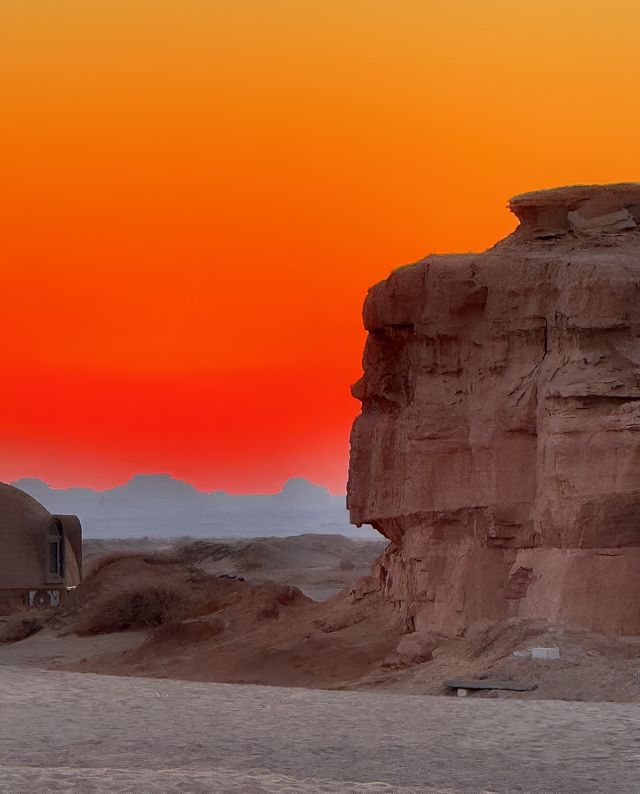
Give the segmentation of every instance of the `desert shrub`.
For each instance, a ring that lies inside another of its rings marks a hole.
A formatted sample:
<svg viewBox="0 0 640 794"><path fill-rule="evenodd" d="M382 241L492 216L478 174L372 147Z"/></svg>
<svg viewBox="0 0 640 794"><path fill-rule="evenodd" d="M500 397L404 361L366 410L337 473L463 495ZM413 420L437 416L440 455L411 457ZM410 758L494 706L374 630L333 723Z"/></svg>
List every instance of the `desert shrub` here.
<svg viewBox="0 0 640 794"><path fill-rule="evenodd" d="M158 626L187 616L193 608L193 598L188 588L154 582L126 587L118 592L112 592L98 598L87 610L77 633L82 634L94 634L109 633L134 629L141 629Z"/></svg>
<svg viewBox="0 0 640 794"><path fill-rule="evenodd" d="M18 642L40 631L43 627L43 623L40 618L29 615L21 614L17 614L0 623L0 643L13 643Z"/></svg>
<svg viewBox="0 0 640 794"><path fill-rule="evenodd" d="M355 564L351 558L347 557L342 557L339 563L340 570L345 571L351 571L355 569Z"/></svg>

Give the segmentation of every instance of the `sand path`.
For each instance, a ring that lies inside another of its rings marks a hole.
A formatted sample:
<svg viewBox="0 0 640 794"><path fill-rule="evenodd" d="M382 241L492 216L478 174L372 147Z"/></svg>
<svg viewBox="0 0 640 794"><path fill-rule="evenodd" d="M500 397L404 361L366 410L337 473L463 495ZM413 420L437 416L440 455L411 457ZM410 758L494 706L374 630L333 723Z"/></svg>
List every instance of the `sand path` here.
<svg viewBox="0 0 640 794"><path fill-rule="evenodd" d="M233 792L250 794L308 792L393 792L436 791L637 792L640 787L640 706L618 704L442 698L369 692L335 692L102 676L0 666L0 791L7 792Z"/></svg>

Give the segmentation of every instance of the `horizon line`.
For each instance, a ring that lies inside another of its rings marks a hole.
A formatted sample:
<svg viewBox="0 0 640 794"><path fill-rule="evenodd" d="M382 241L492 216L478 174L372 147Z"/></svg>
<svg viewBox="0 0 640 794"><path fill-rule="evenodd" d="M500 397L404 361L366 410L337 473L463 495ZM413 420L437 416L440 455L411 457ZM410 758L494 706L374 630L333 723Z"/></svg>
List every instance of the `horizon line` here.
<svg viewBox="0 0 640 794"><path fill-rule="evenodd" d="M167 472L137 472L123 482L109 487L103 488L81 485L73 485L66 487L57 487L50 484L47 480L37 476L25 476L12 481L0 481L12 486L20 488L19 484L25 481L35 481L41 483L51 490L64 492L74 489L90 490L96 493L104 493L124 487L139 478L164 478L187 485L199 493L205 495L224 494L230 496L269 496L283 493L288 483L298 480L303 481L312 487L325 490L331 496L346 496L346 490L338 493L332 492L328 486L314 482L303 476L291 476L286 479L279 491L265 492L252 492L248 491L238 492L232 492L222 489L202 490L187 480L177 477Z"/></svg>

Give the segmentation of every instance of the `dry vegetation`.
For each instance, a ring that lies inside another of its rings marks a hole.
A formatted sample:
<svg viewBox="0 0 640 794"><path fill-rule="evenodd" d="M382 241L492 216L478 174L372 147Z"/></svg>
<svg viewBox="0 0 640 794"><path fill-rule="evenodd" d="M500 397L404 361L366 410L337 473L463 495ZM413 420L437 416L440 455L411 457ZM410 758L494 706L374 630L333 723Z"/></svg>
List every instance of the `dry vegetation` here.
<svg viewBox="0 0 640 794"><path fill-rule="evenodd" d="M128 555L124 553L114 553L93 563L91 572L70 595L56 619L61 628L82 635L87 635L150 628L202 614L214 612L226 604L233 595L230 586L234 583L221 580L193 567L176 561L176 555L169 553Z"/></svg>
<svg viewBox="0 0 640 794"><path fill-rule="evenodd" d="M77 629L77 633L96 634L155 627L187 616L193 607L193 602L189 589L159 584L145 584L138 586L129 586L117 593L113 593L98 603L97 609L89 609L84 628Z"/></svg>
<svg viewBox="0 0 640 794"><path fill-rule="evenodd" d="M27 612L20 611L15 614L0 620L0 643L13 643L21 641L38 632L44 627L44 621L42 616L37 616Z"/></svg>

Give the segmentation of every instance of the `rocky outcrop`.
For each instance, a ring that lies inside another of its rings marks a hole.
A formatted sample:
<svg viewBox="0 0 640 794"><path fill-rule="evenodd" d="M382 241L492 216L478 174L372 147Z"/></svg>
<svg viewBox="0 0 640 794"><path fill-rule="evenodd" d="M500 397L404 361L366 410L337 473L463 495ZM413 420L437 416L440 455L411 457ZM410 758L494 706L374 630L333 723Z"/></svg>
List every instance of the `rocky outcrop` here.
<svg viewBox="0 0 640 794"><path fill-rule="evenodd" d="M555 622L618 633L640 634L640 184L562 188L517 196L509 205L521 223L513 234L483 254L432 256L396 271L369 291L363 311L368 336L363 359L364 377L352 387L363 408L352 429L348 505L353 524L371 524L392 542L364 588L380 590L402 611L409 625L421 631L456 634L475 620L500 620L510 617L543 617Z"/></svg>

